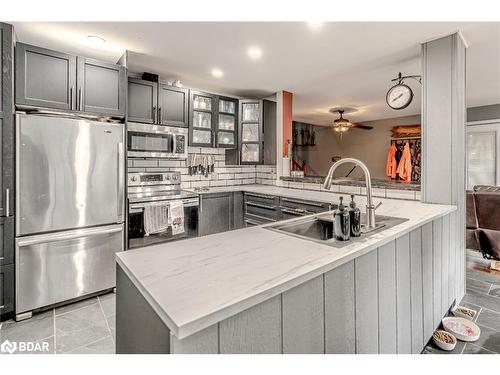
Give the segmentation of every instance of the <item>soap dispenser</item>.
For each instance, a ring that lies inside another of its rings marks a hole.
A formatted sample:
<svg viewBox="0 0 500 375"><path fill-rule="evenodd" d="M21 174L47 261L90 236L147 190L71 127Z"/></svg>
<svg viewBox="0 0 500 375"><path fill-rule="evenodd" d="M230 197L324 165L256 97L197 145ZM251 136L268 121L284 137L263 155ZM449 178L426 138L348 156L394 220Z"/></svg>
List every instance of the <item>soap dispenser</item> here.
<svg viewBox="0 0 500 375"><path fill-rule="evenodd" d="M351 197L351 201L349 205L350 227L350 236L353 237L359 237L361 234L361 214L360 210L356 206L356 204L354 200L354 194L352 194Z"/></svg>
<svg viewBox="0 0 500 375"><path fill-rule="evenodd" d="M335 212L334 221L334 234L336 239L340 241L348 241L350 238L350 221L349 212L343 204L343 197L340 197L340 202L338 208Z"/></svg>

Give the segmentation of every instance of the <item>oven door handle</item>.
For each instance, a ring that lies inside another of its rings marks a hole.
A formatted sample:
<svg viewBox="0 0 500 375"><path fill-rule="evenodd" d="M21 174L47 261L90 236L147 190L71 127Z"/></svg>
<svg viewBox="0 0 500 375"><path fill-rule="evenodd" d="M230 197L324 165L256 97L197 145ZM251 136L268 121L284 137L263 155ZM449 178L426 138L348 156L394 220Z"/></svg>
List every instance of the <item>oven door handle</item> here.
<svg viewBox="0 0 500 375"><path fill-rule="evenodd" d="M147 202L134 204L130 204L129 207L129 212L133 213L142 211L146 206L160 206L164 205L169 207L170 203L164 203L166 202ZM196 199L192 199L184 201L183 200L184 207L194 207L199 206L199 202L197 198Z"/></svg>

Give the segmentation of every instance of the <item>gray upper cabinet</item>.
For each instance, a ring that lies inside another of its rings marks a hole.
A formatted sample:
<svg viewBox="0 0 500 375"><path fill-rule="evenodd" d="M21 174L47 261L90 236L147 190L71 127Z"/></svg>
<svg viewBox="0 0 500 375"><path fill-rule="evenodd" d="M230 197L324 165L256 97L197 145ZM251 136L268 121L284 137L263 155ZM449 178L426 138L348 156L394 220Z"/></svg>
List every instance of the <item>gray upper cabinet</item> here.
<svg viewBox="0 0 500 375"><path fill-rule="evenodd" d="M156 123L157 114L158 84L155 82L148 81L135 78L129 77L128 82L128 120L133 122L150 123Z"/></svg>
<svg viewBox="0 0 500 375"><path fill-rule="evenodd" d="M78 110L85 112L89 112L117 116L124 116L126 104L126 69L122 66L83 57L78 57L78 68L77 72L78 86Z"/></svg>
<svg viewBox="0 0 500 375"><path fill-rule="evenodd" d="M21 43L16 43L16 105L24 106L77 111L120 117L125 116L126 100L126 67L83 57L78 57L60 52Z"/></svg>
<svg viewBox="0 0 500 375"><path fill-rule="evenodd" d="M188 101L189 99L188 90L163 84L160 84L158 90L158 123L165 125L183 126L188 127Z"/></svg>
<svg viewBox="0 0 500 375"><path fill-rule="evenodd" d="M76 89L76 56L63 53L21 43L16 43L16 104L22 105L69 110L76 109L75 105Z"/></svg>

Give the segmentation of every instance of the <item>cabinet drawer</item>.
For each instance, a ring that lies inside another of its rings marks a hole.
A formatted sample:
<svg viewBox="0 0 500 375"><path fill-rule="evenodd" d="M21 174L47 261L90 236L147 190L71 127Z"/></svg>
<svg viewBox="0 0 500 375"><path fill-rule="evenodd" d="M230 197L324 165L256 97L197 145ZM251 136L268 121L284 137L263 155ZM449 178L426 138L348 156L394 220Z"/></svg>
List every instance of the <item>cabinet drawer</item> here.
<svg viewBox="0 0 500 375"><path fill-rule="evenodd" d="M277 205L271 205L250 201L245 201L245 217L251 215L260 218L266 219L272 221L277 221Z"/></svg>
<svg viewBox="0 0 500 375"><path fill-rule="evenodd" d="M0 217L0 266L14 263L14 217Z"/></svg>
<svg viewBox="0 0 500 375"><path fill-rule="evenodd" d="M278 197L271 195L262 194L254 193L244 193L245 201L257 203L269 206L278 206L279 202L279 197Z"/></svg>
<svg viewBox="0 0 500 375"><path fill-rule="evenodd" d="M15 293L14 288L14 265L9 265L5 266L0 266L0 316L14 311L14 297Z"/></svg>
<svg viewBox="0 0 500 375"><path fill-rule="evenodd" d="M305 200L293 198L289 198L281 197L280 200L280 207L286 209L295 211L298 213L304 213L306 214L311 213L315 213L327 211L330 209L330 204L326 203Z"/></svg>
<svg viewBox="0 0 500 375"><path fill-rule="evenodd" d="M244 220L244 226L247 227L255 226L259 225L268 224L273 222L276 220L271 220L271 219L258 216L250 214L246 214Z"/></svg>

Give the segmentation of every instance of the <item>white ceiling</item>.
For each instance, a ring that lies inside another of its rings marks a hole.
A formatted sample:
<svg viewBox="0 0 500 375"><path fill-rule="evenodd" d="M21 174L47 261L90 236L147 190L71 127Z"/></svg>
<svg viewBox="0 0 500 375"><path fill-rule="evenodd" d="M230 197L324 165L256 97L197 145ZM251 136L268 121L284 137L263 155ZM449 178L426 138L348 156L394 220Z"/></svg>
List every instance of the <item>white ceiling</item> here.
<svg viewBox="0 0 500 375"><path fill-rule="evenodd" d="M125 50L133 51L132 68L137 71L158 72L163 79L180 79L186 86L246 97L263 97L280 90L294 92L294 119L327 125L333 118L327 109L339 106L358 107L359 111L348 116L351 121L362 121L416 114L420 113L420 85L414 81L409 81L416 95L412 104L403 111L392 111L385 103L385 93L391 85L390 81L400 71L404 74L420 74L420 42L461 30L469 46L467 65L467 106L475 106L500 103L500 23L479 23L475 22L447 23L332 22L315 29L306 23L266 22L221 22L217 23L199 22L115 22L41 23L14 22L18 41L116 62ZM89 33L106 39L104 46L99 48L87 45L86 38ZM256 62L246 55L247 48L254 45L263 50L262 58ZM210 73L213 68L220 68L224 73L223 78L213 78Z"/></svg>

